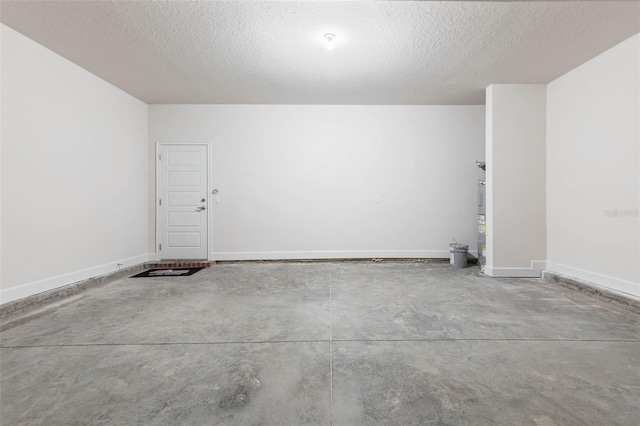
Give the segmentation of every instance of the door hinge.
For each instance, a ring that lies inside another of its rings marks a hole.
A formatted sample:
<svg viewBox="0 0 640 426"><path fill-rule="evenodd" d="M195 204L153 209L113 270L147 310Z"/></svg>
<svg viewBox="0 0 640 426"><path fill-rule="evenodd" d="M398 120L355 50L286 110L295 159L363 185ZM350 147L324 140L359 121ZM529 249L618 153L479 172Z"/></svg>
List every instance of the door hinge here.
<svg viewBox="0 0 640 426"><path fill-rule="evenodd" d="M161 161L162 157L161 158L161 154L159 154L159 161Z"/></svg>
<svg viewBox="0 0 640 426"><path fill-rule="evenodd" d="M162 204L162 200L160 198L159 200L159 206L163 205Z"/></svg>
<svg viewBox="0 0 640 426"><path fill-rule="evenodd" d="M159 250L162 250L162 246L163 245L159 244Z"/></svg>

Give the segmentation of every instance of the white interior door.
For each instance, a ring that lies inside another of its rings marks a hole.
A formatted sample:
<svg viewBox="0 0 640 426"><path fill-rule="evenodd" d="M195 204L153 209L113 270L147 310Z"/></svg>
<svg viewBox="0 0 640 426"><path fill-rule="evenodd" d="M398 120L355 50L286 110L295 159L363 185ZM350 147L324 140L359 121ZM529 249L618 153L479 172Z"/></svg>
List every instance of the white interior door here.
<svg viewBox="0 0 640 426"><path fill-rule="evenodd" d="M207 145L171 144L161 144L158 160L159 184L158 216L159 220L159 247L160 259L208 259L208 245L208 158Z"/></svg>

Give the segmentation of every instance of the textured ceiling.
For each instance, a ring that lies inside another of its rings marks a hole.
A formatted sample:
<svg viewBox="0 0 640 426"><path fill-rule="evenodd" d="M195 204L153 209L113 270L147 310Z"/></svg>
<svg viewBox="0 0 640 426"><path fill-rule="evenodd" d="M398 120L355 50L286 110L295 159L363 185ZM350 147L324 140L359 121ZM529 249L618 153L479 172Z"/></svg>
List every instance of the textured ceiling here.
<svg viewBox="0 0 640 426"><path fill-rule="evenodd" d="M234 2L191 1L1 1L0 21L147 103L282 104L484 104L484 88L493 83L547 83L634 34L640 32L640 1L470 2L451 1L389 2L244 1ZM321 36L329 32L337 34L335 50L326 51Z"/></svg>

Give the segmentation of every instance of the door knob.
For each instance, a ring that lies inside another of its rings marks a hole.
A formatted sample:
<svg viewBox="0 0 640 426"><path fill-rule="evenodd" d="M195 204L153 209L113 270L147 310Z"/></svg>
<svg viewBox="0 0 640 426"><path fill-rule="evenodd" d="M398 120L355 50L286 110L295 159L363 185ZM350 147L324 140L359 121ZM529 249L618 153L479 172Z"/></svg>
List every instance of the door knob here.
<svg viewBox="0 0 640 426"><path fill-rule="evenodd" d="M199 206L201 207L197 207L196 210L197 211L202 211L206 209L206 207L204 206Z"/></svg>

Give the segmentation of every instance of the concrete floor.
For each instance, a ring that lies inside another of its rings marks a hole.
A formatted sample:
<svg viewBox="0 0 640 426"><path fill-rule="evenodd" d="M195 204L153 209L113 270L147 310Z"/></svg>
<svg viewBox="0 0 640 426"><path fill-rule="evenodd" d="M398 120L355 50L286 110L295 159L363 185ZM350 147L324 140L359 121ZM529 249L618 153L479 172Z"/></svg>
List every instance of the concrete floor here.
<svg viewBox="0 0 640 426"><path fill-rule="evenodd" d="M350 262L346 263L270 263L220 264L189 277L125 279L100 286L41 309L7 318L2 325L0 356L0 425L144 424L159 425L590 425L638 425L640 417L640 315L580 293L537 279L493 279L479 275L477 266L458 271L439 263Z"/></svg>

